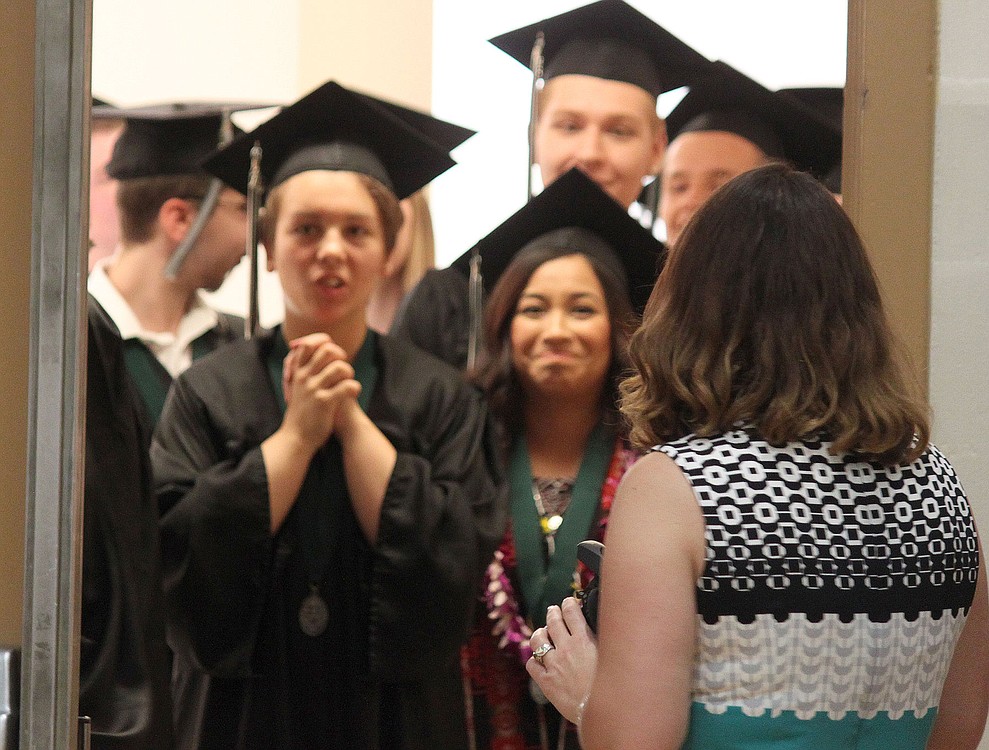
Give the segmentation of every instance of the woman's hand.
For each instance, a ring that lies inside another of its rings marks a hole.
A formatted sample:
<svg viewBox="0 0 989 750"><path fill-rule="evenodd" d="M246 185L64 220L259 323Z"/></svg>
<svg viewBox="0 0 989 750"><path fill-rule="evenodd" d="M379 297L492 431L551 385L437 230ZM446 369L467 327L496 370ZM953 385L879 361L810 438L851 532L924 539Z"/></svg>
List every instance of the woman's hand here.
<svg viewBox="0 0 989 750"><path fill-rule="evenodd" d="M283 389L287 406L282 427L295 435L302 444L314 451L324 444L334 429L335 422L340 410L356 406L356 399L360 391L360 385L354 378L354 370L346 358L346 353L325 333L316 333L293 340L283 368Z"/></svg>
<svg viewBox="0 0 989 750"><path fill-rule="evenodd" d="M531 657L525 667L547 697L566 719L577 724L579 707L589 693L594 676L597 660L597 647L595 639L586 622L577 599L569 597L559 606L550 606L547 612L546 627L535 630L529 642L536 654L546 650L545 644L550 644L553 648L540 658Z"/></svg>

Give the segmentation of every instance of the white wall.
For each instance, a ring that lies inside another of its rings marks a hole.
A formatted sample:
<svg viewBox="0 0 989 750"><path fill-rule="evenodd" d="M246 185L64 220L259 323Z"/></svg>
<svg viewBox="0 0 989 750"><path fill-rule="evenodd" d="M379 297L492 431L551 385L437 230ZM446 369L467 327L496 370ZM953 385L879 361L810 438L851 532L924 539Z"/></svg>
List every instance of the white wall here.
<svg viewBox="0 0 989 750"><path fill-rule="evenodd" d="M989 203L989 133L989 59L985 54L985 30L989 28L989 5L983 0L943 0L940 4L940 61L938 75L938 99L935 114L935 137L932 214L932 278L930 392L934 416L934 439L953 461L967 492L983 535L989 530L989 463L986 442L989 431L989 244L986 231L986 214ZM989 750L989 738L984 738L979 748Z"/></svg>
<svg viewBox="0 0 989 750"><path fill-rule="evenodd" d="M93 0L93 50L92 85L94 93L118 104L135 104L173 99L216 99L285 102L298 95L298 2L274 0L172 0L164 5L126 0Z"/></svg>
<svg viewBox="0 0 989 750"><path fill-rule="evenodd" d="M978 503L983 529L989 530L989 472L987 468L985 440L989 432L989 248L985 224L989 195L989 133L989 58L985 56L984 33L989 26L989 4L975 0L951 0L940 4L940 64L935 125L934 186L932 217L932 303L930 384L937 436L957 465L970 494Z"/></svg>

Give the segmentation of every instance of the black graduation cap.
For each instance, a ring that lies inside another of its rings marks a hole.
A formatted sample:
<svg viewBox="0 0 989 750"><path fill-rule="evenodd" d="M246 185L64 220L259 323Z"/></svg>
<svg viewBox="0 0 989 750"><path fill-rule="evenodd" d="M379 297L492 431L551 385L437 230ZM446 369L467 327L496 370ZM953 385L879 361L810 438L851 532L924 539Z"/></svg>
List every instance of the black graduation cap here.
<svg viewBox="0 0 989 750"><path fill-rule="evenodd" d="M621 0L602 0L495 37L488 41L527 67L531 65L533 48L542 33L544 66L543 77L546 81L559 75L578 74L630 83L644 89L656 98L662 93L688 84L711 65L710 61L636 9Z"/></svg>
<svg viewBox="0 0 989 750"><path fill-rule="evenodd" d="M92 95L90 117L92 121L118 121L123 119L124 115L124 110L109 102Z"/></svg>
<svg viewBox="0 0 989 750"><path fill-rule="evenodd" d="M271 104L225 102L210 102L188 103L182 102L127 108L118 108L107 105L94 107L92 116L124 118L125 126L115 145L107 170L111 178L122 180L144 177L195 174L203 173L199 163L224 141L224 129L233 127L229 123L230 114L237 111L270 107Z"/></svg>
<svg viewBox="0 0 989 750"><path fill-rule="evenodd" d="M791 97L771 91L723 62L713 63L714 74L694 83L687 94L665 120L670 141L685 132L718 130L735 133L755 143L770 157L785 159L798 169L808 171L822 179L841 157L841 132L812 109Z"/></svg>
<svg viewBox="0 0 989 750"><path fill-rule="evenodd" d="M592 180L576 167L563 175L475 245L452 264L467 275L474 252L480 256L484 291L489 293L518 252L534 241L567 243L577 252L587 245L607 248L619 258L624 269L633 306L638 311L642 310L652 290L665 254L664 246L624 210Z"/></svg>
<svg viewBox="0 0 989 750"><path fill-rule="evenodd" d="M203 162L205 169L242 193L248 193L251 150L256 141L261 147L260 170L264 189L271 189L295 174L314 169L353 171L371 176L392 190L399 199L407 197L455 164L446 147L455 141L462 142L469 132L420 113L348 89L331 80L305 96L250 132L238 138Z"/></svg>
<svg viewBox="0 0 989 750"><path fill-rule="evenodd" d="M844 89L840 87L781 88L778 93L794 97L802 103L812 109L829 122L839 133L843 133L843 119ZM821 178L826 187L834 193L841 193L841 155L839 151L838 157L828 172Z"/></svg>
<svg viewBox="0 0 989 750"><path fill-rule="evenodd" d="M364 94L360 94L402 120L413 129L426 136L445 151L452 151L476 133L476 131L448 122L441 120L423 112L381 99L375 99Z"/></svg>
<svg viewBox="0 0 989 750"><path fill-rule="evenodd" d="M804 105L812 109L839 130L843 130L843 117L844 91L843 87L798 87L781 89L777 92L796 98Z"/></svg>

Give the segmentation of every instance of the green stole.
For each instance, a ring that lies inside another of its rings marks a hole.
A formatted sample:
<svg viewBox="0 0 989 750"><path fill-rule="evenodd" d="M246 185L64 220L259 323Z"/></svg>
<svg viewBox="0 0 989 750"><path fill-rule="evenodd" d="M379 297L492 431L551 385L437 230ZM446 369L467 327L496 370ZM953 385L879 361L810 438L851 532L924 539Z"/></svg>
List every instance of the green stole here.
<svg viewBox="0 0 989 750"><path fill-rule="evenodd" d="M136 386L150 418L152 429L159 420L169 389L173 379L153 353L140 339L132 338L124 342L124 359L127 370ZM205 334L192 342L192 356L194 361L212 351L207 342L208 338Z"/></svg>
<svg viewBox="0 0 989 750"><path fill-rule="evenodd" d="M573 593L573 578L577 563L577 544L587 538L598 508L614 445L613 440L603 425L598 424L590 435L573 489L570 503L563 516L563 521L555 535L555 553L547 563L544 550L544 540L533 496L531 464L524 434L517 439L510 463L512 530L516 548L517 564L528 615L534 628L545 625L546 610L549 605L558 604Z"/></svg>
<svg viewBox="0 0 989 750"><path fill-rule="evenodd" d="M332 435L327 443L319 449L312 460L290 515L292 529L300 544L310 586L318 586L325 576L340 539L341 518L346 518L350 502L343 466L341 445ZM355 378L362 386L357 402L366 413L377 381L378 373L375 360L376 334L368 329L363 343L351 364L355 371ZM282 382L284 360L289 350L280 326L273 331L273 341L266 364L282 413L286 407Z"/></svg>

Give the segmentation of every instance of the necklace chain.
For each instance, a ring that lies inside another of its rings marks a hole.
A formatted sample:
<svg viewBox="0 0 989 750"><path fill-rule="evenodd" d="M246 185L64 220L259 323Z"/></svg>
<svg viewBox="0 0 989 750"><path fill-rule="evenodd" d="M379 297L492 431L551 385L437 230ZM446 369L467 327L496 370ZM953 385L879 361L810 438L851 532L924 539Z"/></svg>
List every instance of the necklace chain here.
<svg viewBox="0 0 989 750"><path fill-rule="evenodd" d="M539 518L540 528L547 546L548 557L552 557L555 552L555 535L562 524L564 519L565 507L554 513L547 513L541 490L537 479L533 478L531 485L533 498Z"/></svg>

